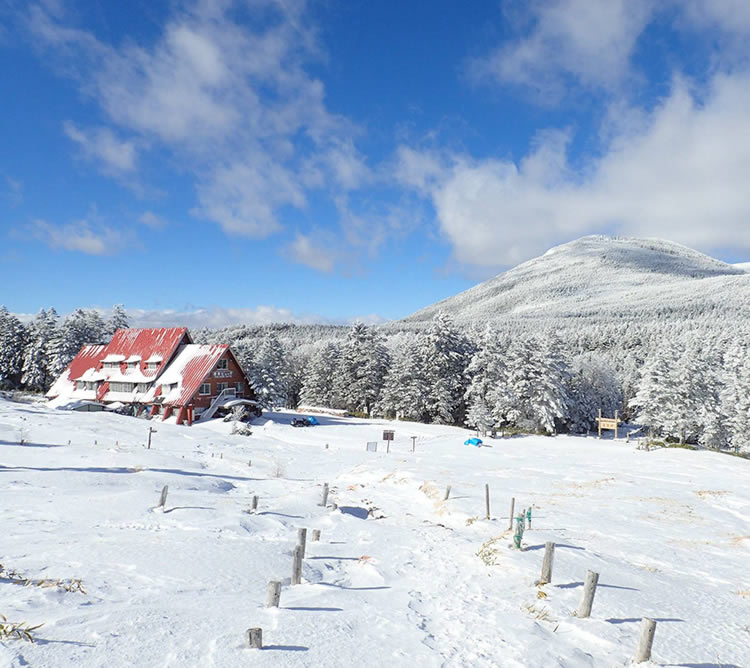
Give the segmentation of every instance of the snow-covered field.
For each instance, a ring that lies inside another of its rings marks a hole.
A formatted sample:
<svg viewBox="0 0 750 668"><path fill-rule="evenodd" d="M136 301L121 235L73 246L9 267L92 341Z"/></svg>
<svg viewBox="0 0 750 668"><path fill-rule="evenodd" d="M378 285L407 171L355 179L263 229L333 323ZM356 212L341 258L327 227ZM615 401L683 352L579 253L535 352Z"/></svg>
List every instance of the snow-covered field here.
<svg viewBox="0 0 750 668"><path fill-rule="evenodd" d="M496 439L481 449L462 445L469 432L457 428L322 416L318 427L292 429L288 413L262 417L250 437L230 436L228 423L181 427L107 414L80 414L0 400L0 564L34 580L80 578L87 593L21 585L0 578L0 612L13 622L43 623L33 644L17 640L0 641L0 666L65 666L614 666L630 664L643 615L657 619L653 665L682 666L750 666L750 462L713 453L680 450L638 451L632 443L569 437ZM511 496L522 506L533 505L533 521L521 551L513 549L507 521ZM590 620L575 617L587 568L601 574ZM309 529L302 585L288 585L299 526ZM545 540L557 543L552 584L537 588ZM283 580L280 609L265 609L266 589L270 580ZM251 627L263 627L264 650L245 649L244 632ZM380 440L384 426L397 432L389 455ZM324 481L338 510L318 506ZM484 483L491 491L491 520L484 519ZM163 485L170 486L165 511L155 508ZM149 425L157 427L151 451L144 448ZM259 495L258 514L246 513L253 495ZM380 441L378 453L366 452L366 441ZM321 542L310 542L311 529L321 529Z"/></svg>

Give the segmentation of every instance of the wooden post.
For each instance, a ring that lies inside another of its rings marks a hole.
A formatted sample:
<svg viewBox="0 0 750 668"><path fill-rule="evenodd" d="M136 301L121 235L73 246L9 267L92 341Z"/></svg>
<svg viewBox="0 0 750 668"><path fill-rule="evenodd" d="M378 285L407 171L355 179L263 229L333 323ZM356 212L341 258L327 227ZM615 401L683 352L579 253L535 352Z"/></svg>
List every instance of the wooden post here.
<svg viewBox="0 0 750 668"><path fill-rule="evenodd" d="M296 585L301 583L302 560L302 547L298 545L295 547L293 555L293 561L291 583L292 585Z"/></svg>
<svg viewBox="0 0 750 668"><path fill-rule="evenodd" d="M602 426L601 425L601 417L602 419L601 407L598 411L598 438L601 439Z"/></svg>
<svg viewBox="0 0 750 668"><path fill-rule="evenodd" d="M619 439L618 438L618 411L615 411L615 416L614 414L615 421L615 425L614 429L615 433L615 440Z"/></svg>
<svg viewBox="0 0 750 668"><path fill-rule="evenodd" d="M551 582L552 576L552 571L555 547L555 542L545 542L545 550L539 584L547 584Z"/></svg>
<svg viewBox="0 0 750 668"><path fill-rule="evenodd" d="M656 622L652 619L643 617L642 621L639 640L634 661L638 663L649 661L651 657L651 652L653 640L655 632Z"/></svg>
<svg viewBox="0 0 750 668"><path fill-rule="evenodd" d="M490 518L490 504L489 485L485 483L485 497L486 515L486 519L489 520Z"/></svg>
<svg viewBox="0 0 750 668"><path fill-rule="evenodd" d="M328 483L324 483L323 488L322 495L322 499L319 505L323 507L327 506L327 501L329 490L329 488Z"/></svg>
<svg viewBox="0 0 750 668"><path fill-rule="evenodd" d="M445 492L444 501L447 500L448 500L450 494L451 488L451 487L452 486L448 485Z"/></svg>
<svg viewBox="0 0 750 668"><path fill-rule="evenodd" d="M246 630L246 637L249 648L261 649L263 648L262 639L262 628L251 628Z"/></svg>
<svg viewBox="0 0 750 668"><path fill-rule="evenodd" d="M162 489L159 503L157 507L161 507L163 508L165 507L168 491L168 487L166 484Z"/></svg>
<svg viewBox="0 0 750 668"><path fill-rule="evenodd" d="M302 557L304 559L306 548L306 544L307 528L299 528L297 536L298 543L298 547L301 547Z"/></svg>
<svg viewBox="0 0 750 668"><path fill-rule="evenodd" d="M509 525L509 530L513 530L514 507L515 509L515 497L512 497L510 506Z"/></svg>
<svg viewBox="0 0 750 668"><path fill-rule="evenodd" d="M267 594L266 608L274 607L278 608L280 603L281 583L280 581L270 581L268 585Z"/></svg>
<svg viewBox="0 0 750 668"><path fill-rule="evenodd" d="M412 452L415 452L415 444L417 437L415 436L413 436L411 437L412 441Z"/></svg>
<svg viewBox="0 0 750 668"><path fill-rule="evenodd" d="M312 532L312 539L311 537L312 542L319 542L321 533L322 532L318 529L314 529Z"/></svg>
<svg viewBox="0 0 750 668"><path fill-rule="evenodd" d="M577 613L576 613L579 618L586 618L590 617L594 597L599 578L599 574L588 569L583 594Z"/></svg>
<svg viewBox="0 0 750 668"><path fill-rule="evenodd" d="M151 427L149 427L148 432L148 444L147 446L149 450L151 447L151 442L152 434L155 430Z"/></svg>
<svg viewBox="0 0 750 668"><path fill-rule="evenodd" d="M258 496L254 495L252 498L251 506L251 510L252 512L256 512L257 511L258 503Z"/></svg>
<svg viewBox="0 0 750 668"><path fill-rule="evenodd" d="M388 440L386 441L387 445L387 454L389 454L390 450L390 440Z"/></svg>
<svg viewBox="0 0 750 668"><path fill-rule="evenodd" d="M248 460L248 467L251 467L251 460Z"/></svg>

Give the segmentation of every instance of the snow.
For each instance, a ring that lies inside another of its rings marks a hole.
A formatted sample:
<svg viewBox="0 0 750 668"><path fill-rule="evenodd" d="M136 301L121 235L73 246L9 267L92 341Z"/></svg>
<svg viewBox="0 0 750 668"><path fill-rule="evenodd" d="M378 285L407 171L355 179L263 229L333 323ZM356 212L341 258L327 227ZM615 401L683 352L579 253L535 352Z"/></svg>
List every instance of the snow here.
<svg viewBox="0 0 750 668"><path fill-rule="evenodd" d="M119 363L125 361L125 356L121 354L108 354L102 359L102 363Z"/></svg>
<svg viewBox="0 0 750 668"><path fill-rule="evenodd" d="M488 440L479 448L461 445L473 433L453 427L319 415L320 426L302 431L290 427L290 413L267 413L248 437L229 435L231 424L216 420L189 428L104 413L69 413L0 399L0 494L5 512L0 515L0 563L31 578L81 578L88 594L0 582L0 612L10 620L42 624L35 643L0 641L0 666L344 666L625 666L633 656L642 615L657 619L652 665L750 666L748 557L750 553L750 462L711 452L674 449L645 452L623 442L559 436ZM519 509L533 504L533 521L520 551L512 549L507 514L511 496ZM573 617L588 568L601 574L590 620ZM298 526L309 528L302 586L288 585ZM557 543L552 584L537 589L544 542ZM379 440L385 427L396 431L390 454L366 452L366 441ZM280 609L264 609L267 583L283 580ZM263 627L264 650L244 649L245 629ZM336 511L318 506L323 482L329 482ZM490 486L493 519L484 520L484 483ZM170 486L165 511L155 508L163 485ZM259 513L246 514L252 495L259 495ZM144 449L149 426L156 427L150 450ZM310 542L313 528L322 530L319 543ZM452 487L450 499L443 501L446 484Z"/></svg>

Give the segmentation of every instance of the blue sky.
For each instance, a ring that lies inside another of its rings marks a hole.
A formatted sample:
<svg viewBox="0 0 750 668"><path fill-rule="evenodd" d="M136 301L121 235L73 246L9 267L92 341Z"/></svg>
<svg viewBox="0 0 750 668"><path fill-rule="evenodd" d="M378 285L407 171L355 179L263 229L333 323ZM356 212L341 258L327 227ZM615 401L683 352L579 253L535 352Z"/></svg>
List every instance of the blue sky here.
<svg viewBox="0 0 750 668"><path fill-rule="evenodd" d="M750 259L750 62L750 4L742 0L556 0L516 2L227 0L122 3L0 0L0 229L1 300L12 312L31 313L53 304L62 314L78 306L106 307L121 302L144 322L226 323L399 318L571 239L597 233L669 238L732 262Z"/></svg>

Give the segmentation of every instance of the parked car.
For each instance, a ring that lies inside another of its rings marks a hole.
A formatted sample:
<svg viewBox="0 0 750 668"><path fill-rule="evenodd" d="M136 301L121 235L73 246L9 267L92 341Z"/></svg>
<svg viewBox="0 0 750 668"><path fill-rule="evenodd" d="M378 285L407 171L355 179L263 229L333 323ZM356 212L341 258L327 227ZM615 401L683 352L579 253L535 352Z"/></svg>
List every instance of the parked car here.
<svg viewBox="0 0 750 668"><path fill-rule="evenodd" d="M295 427L303 427L319 425L318 421L315 417L311 416L292 418L291 425Z"/></svg>

